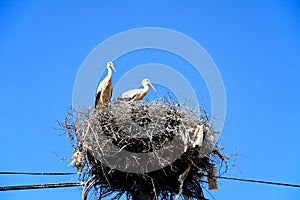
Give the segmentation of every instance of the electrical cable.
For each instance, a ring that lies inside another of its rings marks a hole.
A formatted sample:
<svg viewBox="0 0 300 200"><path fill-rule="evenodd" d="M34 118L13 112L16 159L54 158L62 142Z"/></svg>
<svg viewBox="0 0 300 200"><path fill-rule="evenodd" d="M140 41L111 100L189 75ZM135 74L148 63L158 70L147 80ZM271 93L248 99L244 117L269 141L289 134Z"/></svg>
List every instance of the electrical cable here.
<svg viewBox="0 0 300 200"><path fill-rule="evenodd" d="M0 172L0 175L48 175L46 176L52 175L59 176L63 175L67 175L82 174L79 172Z"/></svg>
<svg viewBox="0 0 300 200"><path fill-rule="evenodd" d="M29 185L9 186L4 186L0 187L0 191L17 190L38 189L50 188L71 187L83 186L86 182L73 182L69 183L63 183L47 184ZM288 187L293 187L300 188L300 185L294 184L285 183L268 181L259 180L251 179L238 178L222 176L215 176L215 178L223 179L226 180L230 180L246 182L259 183L261 184L276 185ZM0 172L0 175L38 175L45 176L43 175L50 176L59 176L68 175L83 174L80 172Z"/></svg>
<svg viewBox="0 0 300 200"><path fill-rule="evenodd" d="M55 188L72 187L83 186L84 184L84 182L70 182L68 183L58 183L46 184L28 185L9 186L2 186L0 187L0 191L4 191L19 190L39 189L51 188Z"/></svg>
<svg viewBox="0 0 300 200"><path fill-rule="evenodd" d="M250 179L236 178L230 177L220 176L216 176L216 178L224 179L229 180L241 181L246 182L250 182L263 184L276 185L282 186L295 187L300 188L300 185L295 184L283 183L278 182L266 181L258 180Z"/></svg>

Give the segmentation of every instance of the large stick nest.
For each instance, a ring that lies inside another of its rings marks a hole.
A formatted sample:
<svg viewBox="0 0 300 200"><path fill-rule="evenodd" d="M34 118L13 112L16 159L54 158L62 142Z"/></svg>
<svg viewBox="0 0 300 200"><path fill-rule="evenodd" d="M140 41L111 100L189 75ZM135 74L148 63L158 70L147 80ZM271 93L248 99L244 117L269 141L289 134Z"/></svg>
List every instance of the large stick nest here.
<svg viewBox="0 0 300 200"><path fill-rule="evenodd" d="M82 173L80 179L87 182L82 194L85 200L91 188L93 188L97 198L102 199L109 195L109 199L120 199L123 195L129 199L176 199L180 197L194 199L204 199L203 188L206 184L211 189L217 189L216 176L216 164L220 165L226 159L215 146L215 133L212 126L204 112L190 110L169 100L161 100L153 102L135 103L120 100L116 100L106 107L102 107L100 110L88 109L73 110L62 124L67 131L68 136L72 139L74 148L73 163Z"/></svg>

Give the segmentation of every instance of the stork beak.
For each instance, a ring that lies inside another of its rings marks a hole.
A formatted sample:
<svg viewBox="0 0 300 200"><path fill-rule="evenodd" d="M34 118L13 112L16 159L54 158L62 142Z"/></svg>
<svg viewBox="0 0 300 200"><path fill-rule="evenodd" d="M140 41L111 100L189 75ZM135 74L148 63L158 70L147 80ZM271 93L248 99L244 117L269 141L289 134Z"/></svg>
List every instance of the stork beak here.
<svg viewBox="0 0 300 200"><path fill-rule="evenodd" d="M152 88L152 89L155 93L156 91L156 90L152 84L150 83L147 84Z"/></svg>
<svg viewBox="0 0 300 200"><path fill-rule="evenodd" d="M113 65L110 65L111 69L115 72L116 72L116 70Z"/></svg>

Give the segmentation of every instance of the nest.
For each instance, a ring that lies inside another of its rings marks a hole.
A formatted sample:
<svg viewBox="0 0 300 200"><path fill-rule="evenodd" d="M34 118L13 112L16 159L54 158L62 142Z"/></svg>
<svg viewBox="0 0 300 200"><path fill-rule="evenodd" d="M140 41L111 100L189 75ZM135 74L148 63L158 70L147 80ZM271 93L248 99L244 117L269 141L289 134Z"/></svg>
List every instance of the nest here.
<svg viewBox="0 0 300 200"><path fill-rule="evenodd" d="M226 159L215 146L215 133L212 126L204 112L195 112L171 101L165 99L153 102L135 103L121 100L117 100L98 110L90 109L73 110L61 125L63 126L72 140L74 149L73 164L81 172L80 179L87 183L83 189L82 199L86 199L90 190L93 188L97 199L103 199L109 195L109 199L119 199L125 195L128 199L177 199L181 197L188 199L204 199L203 188L207 186L211 189L217 189L216 175L217 165L221 165Z"/></svg>

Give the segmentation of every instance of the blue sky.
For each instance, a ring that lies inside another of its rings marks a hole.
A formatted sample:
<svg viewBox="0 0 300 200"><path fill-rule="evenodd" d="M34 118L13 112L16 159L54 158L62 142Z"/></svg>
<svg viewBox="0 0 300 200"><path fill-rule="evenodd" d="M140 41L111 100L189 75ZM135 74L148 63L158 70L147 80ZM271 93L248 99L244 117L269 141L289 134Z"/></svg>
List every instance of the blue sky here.
<svg viewBox="0 0 300 200"><path fill-rule="evenodd" d="M167 1L161 2L156 0L149 2L133 1L128 2L114 1L91 2L57 1L0 1L0 76L1 144L0 148L1 162L0 171L75 171L72 167L67 167L68 161L60 161L61 157L71 157L72 150L68 140L61 131L55 130L57 126L56 120L62 120L72 103L73 86L79 67L88 54L102 41L115 34L132 28L149 27L162 27L172 29L188 35L204 47L218 67L225 85L227 100L227 115L220 142L225 148L224 152L232 153L236 146L239 155L234 168L225 175L238 177L294 183L300 183L299 133L300 93L300 4L296 1L230 1L222 2L194 1L182 2ZM300 189L220 180L219 190L210 192L217 199L274 199L300 199ZM174 67L180 71L184 71L180 66L184 61L175 62L177 58L158 52L145 51L121 57L116 63L117 72L114 77L114 82L133 66L150 62L164 63ZM81 199L80 188L0 192L0 199L12 200L17 199ZM0 176L0 186L13 185L76 181L78 177L52 177ZM199 89L198 94L204 97L204 106L209 107L207 89ZM194 86L198 84L198 79L193 78L190 72L186 72ZM98 70L103 70L101 65Z"/></svg>

